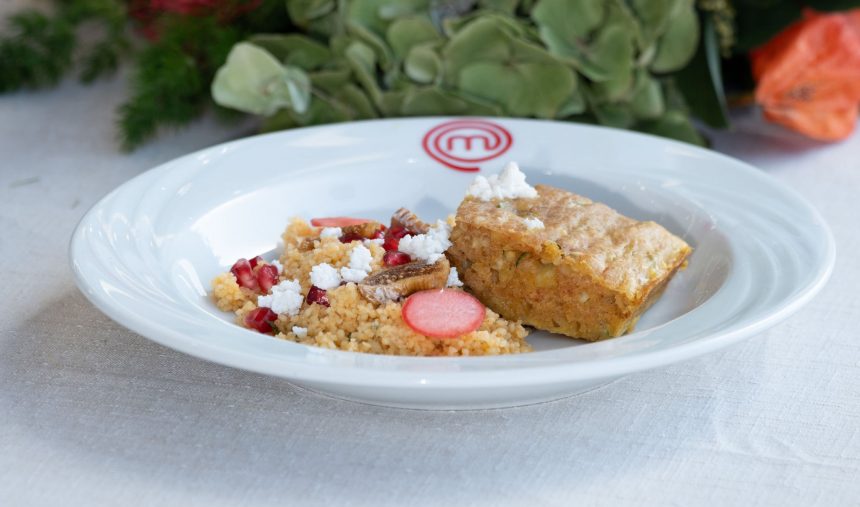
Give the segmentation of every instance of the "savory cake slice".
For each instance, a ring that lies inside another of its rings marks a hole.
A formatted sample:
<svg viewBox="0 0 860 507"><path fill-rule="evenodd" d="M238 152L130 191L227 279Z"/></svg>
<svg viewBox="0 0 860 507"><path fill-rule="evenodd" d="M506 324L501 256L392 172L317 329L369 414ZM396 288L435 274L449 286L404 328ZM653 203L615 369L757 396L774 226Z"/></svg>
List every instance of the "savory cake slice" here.
<svg viewBox="0 0 860 507"><path fill-rule="evenodd" d="M524 189L525 178L515 165L509 165L499 178L477 181L459 207L450 239L453 245L446 253L467 287L484 303L507 319L518 320L538 328L592 341L618 336L632 330L641 314L657 299L675 272L685 263L692 250L684 241L654 222L640 222L624 216L604 205L561 189L540 185L518 193L517 185Z"/></svg>

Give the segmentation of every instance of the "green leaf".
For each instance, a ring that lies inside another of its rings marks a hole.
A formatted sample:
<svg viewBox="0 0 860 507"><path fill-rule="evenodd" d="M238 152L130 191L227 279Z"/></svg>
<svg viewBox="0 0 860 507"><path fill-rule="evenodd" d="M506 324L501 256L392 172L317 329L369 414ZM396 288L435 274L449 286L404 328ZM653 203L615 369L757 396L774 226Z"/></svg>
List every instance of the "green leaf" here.
<svg viewBox="0 0 860 507"><path fill-rule="evenodd" d="M486 14L465 25L455 33L442 50L446 84L455 86L463 68L476 63L489 62L511 65L526 62L551 64L563 67L564 63L554 58L545 48L529 39L527 30L521 25L507 17L500 14Z"/></svg>
<svg viewBox="0 0 860 507"><path fill-rule="evenodd" d="M705 140L699 133L692 124L688 116L681 111L673 110L665 113L661 118L652 121L644 122L637 126L637 130L702 146L706 144Z"/></svg>
<svg viewBox="0 0 860 507"><path fill-rule="evenodd" d="M630 2L633 11L639 22L641 36L640 47L645 50L653 46L657 40L667 29L674 14L679 11L683 4L688 3L684 0L634 0Z"/></svg>
<svg viewBox="0 0 860 507"><path fill-rule="evenodd" d="M298 67L307 70L315 70L327 64L332 58L332 52L325 46L308 37L297 34L258 34L250 37L249 42L264 49L284 64Z"/></svg>
<svg viewBox="0 0 860 507"><path fill-rule="evenodd" d="M540 28L542 33L547 32L552 34L554 43L562 43L559 54L565 54L565 48L572 47L582 44L592 31L599 27L604 18L606 2L605 0L540 0L531 11L531 17Z"/></svg>
<svg viewBox="0 0 860 507"><path fill-rule="evenodd" d="M430 0L384 0L382 4L379 8L378 16L382 19L388 21L394 20L402 17L411 15L428 11Z"/></svg>
<svg viewBox="0 0 860 507"><path fill-rule="evenodd" d="M645 70L641 70L637 73L636 84L630 102L633 114L638 118L643 119L652 119L661 116L665 110L665 101L663 95L663 91L660 82L655 79Z"/></svg>
<svg viewBox="0 0 860 507"><path fill-rule="evenodd" d="M296 127L301 125L296 120L290 110L283 109L270 116L264 118L260 127L260 132L265 133L278 131Z"/></svg>
<svg viewBox="0 0 860 507"><path fill-rule="evenodd" d="M404 63L404 70L407 76L412 80L418 83L427 84L433 82L441 72L442 62L438 55L431 45L421 45L412 48Z"/></svg>
<svg viewBox="0 0 860 507"><path fill-rule="evenodd" d="M513 65L506 65L493 62L477 62L467 66L461 72L457 87L465 93L493 102L503 108L507 113L517 116L533 116L551 119L568 98L575 85L574 75L566 66L559 64L533 63L525 63Z"/></svg>
<svg viewBox="0 0 860 507"><path fill-rule="evenodd" d="M366 119L378 117L378 113L367 96L358 86L352 84L348 84L341 88L334 94L334 98L341 104L349 109L351 119Z"/></svg>
<svg viewBox="0 0 860 507"><path fill-rule="evenodd" d="M608 80L611 72L606 66L613 66L613 56L605 57L602 53L611 53L621 47L629 37L620 26L615 31L606 24L595 42L590 40L593 31L598 29L606 16L606 2L602 0L590 0L582 2L571 2L563 0L540 0L530 14L537 24L539 36L552 54L564 58L590 79L595 80ZM596 51L602 54L592 54Z"/></svg>
<svg viewBox="0 0 860 507"><path fill-rule="evenodd" d="M509 46L511 36L489 17L479 18L465 26L451 37L443 49L442 54L447 74L453 81L456 77L464 66L478 62L502 62L508 60L511 54Z"/></svg>
<svg viewBox="0 0 860 507"><path fill-rule="evenodd" d="M678 70L686 65L695 52L698 42L700 29L699 24L699 19L692 2L690 2L672 18L668 29L659 40L657 52L650 67L653 72L666 73Z"/></svg>
<svg viewBox="0 0 860 507"><path fill-rule="evenodd" d="M376 79L376 56L373 50L368 46L361 42L356 41L352 43L346 48L345 55L349 64L359 83L365 91L371 98L373 102L378 104L381 98L381 90Z"/></svg>
<svg viewBox="0 0 860 507"><path fill-rule="evenodd" d="M225 63L217 72L213 81L211 90L213 98L218 104L249 113L268 116L283 107L289 107L300 113L307 108L310 96L310 81L305 73L300 68L284 66L266 51L250 43L240 43L235 45L229 54Z"/></svg>
<svg viewBox="0 0 860 507"><path fill-rule="evenodd" d="M575 89L559 108L556 114L556 118L563 118L584 113L587 109L587 103L582 93L579 89Z"/></svg>
<svg viewBox="0 0 860 507"><path fill-rule="evenodd" d="M599 123L603 125L618 128L629 128L636 122L631 108L627 105L621 104L601 103L603 104L593 104L592 109L595 116Z"/></svg>
<svg viewBox="0 0 860 507"><path fill-rule="evenodd" d="M539 43L534 43L524 38L515 37L510 40L509 44L510 56L507 61L510 63L524 62L543 63L549 63L561 65L565 64L561 60L554 57Z"/></svg>
<svg viewBox="0 0 860 507"><path fill-rule="evenodd" d="M479 20L487 21L494 25L508 35L513 37L528 36L529 29L529 25L526 20L499 12L480 10L476 10L456 18L446 18L442 25L443 28L442 33L452 38L457 33L467 26Z"/></svg>
<svg viewBox="0 0 860 507"><path fill-rule="evenodd" d="M633 72L634 46L631 34L624 26L614 24L603 27L592 44L591 53L587 60L590 65L583 65L580 70L588 77L595 81L604 81L608 82L606 94L612 97L624 92L632 82Z"/></svg>
<svg viewBox="0 0 860 507"><path fill-rule="evenodd" d="M479 6L483 9L499 11L508 14L513 14L519 3L519 0L478 0Z"/></svg>
<svg viewBox="0 0 860 507"><path fill-rule="evenodd" d="M358 24L351 22L347 22L347 31L356 39L360 41L373 50L376 56L376 60L380 67L387 70L393 65L393 54L391 49L382 37Z"/></svg>
<svg viewBox="0 0 860 507"><path fill-rule="evenodd" d="M697 51L690 63L675 74L674 81L692 115L698 118L708 125L715 128L727 128L730 124L721 73L721 65L720 50L712 20L708 17L704 17L703 34Z"/></svg>
<svg viewBox="0 0 860 507"><path fill-rule="evenodd" d="M346 51L350 44L354 43L354 37L347 36L346 34L340 34L332 36L329 40L329 47L333 54L337 56L345 57Z"/></svg>
<svg viewBox="0 0 860 507"><path fill-rule="evenodd" d="M377 104L383 116L390 117L394 117L401 116L402 105L406 99L409 89L402 89L394 91L383 91Z"/></svg>
<svg viewBox="0 0 860 507"><path fill-rule="evenodd" d="M391 46L395 55L401 59L405 58L412 48L423 43L440 40L442 38L432 23L426 16L410 16L395 20L388 28L386 36L388 42Z"/></svg>
<svg viewBox="0 0 860 507"><path fill-rule="evenodd" d="M286 0L286 6L289 17L296 25L300 26L307 27L311 21L322 17L334 10L337 2L334 0Z"/></svg>
<svg viewBox="0 0 860 507"><path fill-rule="evenodd" d="M564 65L556 63L524 63L516 66L517 71L523 76L525 84L524 95L524 105L521 110L527 115L533 115L540 118L554 118L561 107L570 97L576 86L576 78L571 69Z"/></svg>
<svg viewBox="0 0 860 507"><path fill-rule="evenodd" d="M412 13L416 13L427 8L428 0L348 0L342 8L347 23L357 24L383 38L391 20Z"/></svg>
<svg viewBox="0 0 860 507"><path fill-rule="evenodd" d="M340 69L325 70L314 72L309 74L313 87L322 89L329 93L333 93L339 88L346 85L351 82L352 74L351 69L347 68L338 68Z"/></svg>
<svg viewBox="0 0 860 507"><path fill-rule="evenodd" d="M285 104L300 113L307 109L310 98L310 81L305 72L297 67L285 66L283 76L277 81L271 84L270 89L273 95L281 95L288 98Z"/></svg>
<svg viewBox="0 0 860 507"><path fill-rule="evenodd" d="M603 93L612 96L624 93L632 81L635 47L634 40L637 35L636 25L632 16L621 3L611 2L601 2L601 24L587 40L571 32L565 37L563 32L566 22L557 18L565 14L561 12L548 11L540 16L548 18L541 22L539 30L541 36L551 53L571 64L581 73L593 81L610 81ZM548 22L561 23L561 28L552 29Z"/></svg>
<svg viewBox="0 0 860 507"><path fill-rule="evenodd" d="M338 11L333 11L325 15L311 20L304 28L308 35L314 36L323 39L330 38L342 34L344 30L342 17Z"/></svg>
<svg viewBox="0 0 860 507"><path fill-rule="evenodd" d="M401 114L408 116L455 115L467 115L482 116L497 115L500 110L479 103L433 87L427 87L414 90L405 96L401 106Z"/></svg>
<svg viewBox="0 0 860 507"><path fill-rule="evenodd" d="M334 98L315 95L310 107L302 114L293 113L301 125L313 125L331 123L353 120L352 112L349 108Z"/></svg>

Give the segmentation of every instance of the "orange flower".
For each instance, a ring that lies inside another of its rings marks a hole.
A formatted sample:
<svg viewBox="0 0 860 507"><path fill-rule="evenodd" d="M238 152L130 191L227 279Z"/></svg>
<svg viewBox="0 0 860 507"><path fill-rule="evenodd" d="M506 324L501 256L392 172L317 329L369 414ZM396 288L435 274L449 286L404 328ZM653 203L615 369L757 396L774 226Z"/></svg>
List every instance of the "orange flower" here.
<svg viewBox="0 0 860 507"><path fill-rule="evenodd" d="M808 12L804 19L792 25L763 46L751 52L752 71L757 83L755 98L763 109L766 118L816 139L830 141L843 139L850 135L857 122L860 105L860 9L844 14L822 14Z"/></svg>

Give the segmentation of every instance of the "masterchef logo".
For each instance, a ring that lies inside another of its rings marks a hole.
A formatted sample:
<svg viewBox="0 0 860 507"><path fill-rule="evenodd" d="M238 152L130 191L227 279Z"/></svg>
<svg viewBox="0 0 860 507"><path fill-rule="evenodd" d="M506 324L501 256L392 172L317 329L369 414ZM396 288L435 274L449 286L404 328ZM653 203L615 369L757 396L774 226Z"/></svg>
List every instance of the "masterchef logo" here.
<svg viewBox="0 0 860 507"><path fill-rule="evenodd" d="M476 172L480 170L480 163L488 161L498 157L509 149L513 140L511 134L503 127L491 121L464 119L445 122L438 125L427 132L422 141L423 147L430 157L450 168L461 171Z"/></svg>

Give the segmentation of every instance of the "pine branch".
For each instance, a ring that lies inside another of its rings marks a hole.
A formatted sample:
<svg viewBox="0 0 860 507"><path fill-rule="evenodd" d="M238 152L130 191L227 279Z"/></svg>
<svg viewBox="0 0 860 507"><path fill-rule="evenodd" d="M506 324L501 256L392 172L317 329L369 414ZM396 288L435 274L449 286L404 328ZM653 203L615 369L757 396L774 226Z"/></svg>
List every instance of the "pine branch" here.
<svg viewBox="0 0 860 507"><path fill-rule="evenodd" d="M94 45L90 50L82 59L81 64L82 68L79 75L80 82L90 83L101 77L112 74L118 69L121 51L126 48L118 48L115 41L105 40Z"/></svg>
<svg viewBox="0 0 860 507"><path fill-rule="evenodd" d="M120 108L119 115L120 141L123 149L131 151L155 135L160 126L178 127L186 124L201 114L210 102L209 84L216 70L225 59L232 45L240 39L240 35L235 29L221 25L211 18L185 18L176 17L166 23L160 40L142 51L137 59L137 69L132 81L131 98Z"/></svg>
<svg viewBox="0 0 860 507"><path fill-rule="evenodd" d="M54 85L75 65L75 51L78 45L76 30L85 22L97 23L104 29L105 35L102 40L95 42L80 62L82 66L81 79L88 82L116 70L122 55L131 46L125 34L127 16L123 0L82 0L62 1L58 0L55 9L49 14L33 9L28 9L12 15L7 22L10 34L0 38L0 93L25 88L36 88Z"/></svg>
<svg viewBox="0 0 860 507"><path fill-rule="evenodd" d="M71 66L75 42L74 25L62 17L50 17L34 9L18 12L7 20L12 34L0 40L0 93L16 90L22 88L36 88L56 84Z"/></svg>
<svg viewBox="0 0 860 507"><path fill-rule="evenodd" d="M93 44L82 56L79 63L81 67L79 78L83 83L89 83L101 77L112 74L118 69L121 57L131 50L131 44L126 34L128 15L124 3L118 0L77 0L69 5L68 16L78 23L92 21L101 26L105 33L104 37L99 41Z"/></svg>

